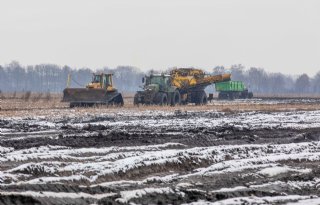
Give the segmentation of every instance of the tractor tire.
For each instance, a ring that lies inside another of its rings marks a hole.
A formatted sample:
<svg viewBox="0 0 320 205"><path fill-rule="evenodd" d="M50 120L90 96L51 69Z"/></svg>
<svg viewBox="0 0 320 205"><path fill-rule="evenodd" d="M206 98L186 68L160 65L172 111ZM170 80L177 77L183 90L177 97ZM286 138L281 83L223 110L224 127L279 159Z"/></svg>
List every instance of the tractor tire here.
<svg viewBox="0 0 320 205"><path fill-rule="evenodd" d="M155 99L155 104L162 106L164 106L168 104L168 98L166 93L157 93Z"/></svg>
<svg viewBox="0 0 320 205"><path fill-rule="evenodd" d="M122 107L124 104L123 98L121 94L117 95L112 101L111 104L119 107Z"/></svg>
<svg viewBox="0 0 320 205"><path fill-rule="evenodd" d="M139 98L138 94L135 94L134 99L134 103L133 101L134 106L139 106Z"/></svg>
<svg viewBox="0 0 320 205"><path fill-rule="evenodd" d="M175 91L173 94L173 96L171 100L171 106L174 106L182 104L181 103L181 96L179 91Z"/></svg>
<svg viewBox="0 0 320 205"><path fill-rule="evenodd" d="M205 92L206 91L199 91L197 94L197 96L195 100L196 100L195 104L198 105L206 105L208 103L207 96Z"/></svg>
<svg viewBox="0 0 320 205"><path fill-rule="evenodd" d="M253 98L253 94L254 93L250 92L248 94L248 99L252 99Z"/></svg>

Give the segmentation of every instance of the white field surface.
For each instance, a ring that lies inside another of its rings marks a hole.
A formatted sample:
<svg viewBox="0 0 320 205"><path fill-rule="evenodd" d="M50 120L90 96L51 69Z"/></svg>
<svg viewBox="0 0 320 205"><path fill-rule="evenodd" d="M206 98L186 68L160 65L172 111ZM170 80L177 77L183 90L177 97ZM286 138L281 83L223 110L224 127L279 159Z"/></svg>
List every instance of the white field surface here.
<svg viewBox="0 0 320 205"><path fill-rule="evenodd" d="M74 147L50 145L42 146L33 146L29 148L0 147L0 196L29 196L38 199L68 199L76 203L82 204L78 200L85 200L86 204L96 204L101 200L109 200L119 203L143 203L148 204L152 198L161 196L166 199L184 199L176 203L209 204L319 204L320 182L320 141L315 141L279 144L275 141L270 143L225 145L196 147L180 143L169 142L150 145L124 146ZM68 127L68 131L72 130L90 139L92 132L82 130L87 127L100 125L107 126L112 130L120 130L130 127L149 130L160 130L172 127L179 131L190 128L205 127L213 128L230 126L240 129L248 129L254 135L256 130L267 129L276 130L287 129L300 130L320 127L320 111L262 112L251 112L230 114L215 112L186 112L150 111L139 112L121 111L99 115L87 113L79 118L72 109L68 115L56 115L49 118L42 116L34 116L26 118L1 117L0 137L1 141L19 140L23 143L32 138L38 139L46 137L54 140L61 133L68 137L63 127ZM201 196L199 200L192 200L187 197L194 196ZM209 198L213 201L205 200Z"/></svg>
<svg viewBox="0 0 320 205"><path fill-rule="evenodd" d="M177 129L184 129L190 127L217 127L232 126L241 129L248 129L252 130L257 129L296 129L315 128L320 127L320 111L301 111L279 112L257 112L255 111L231 114L227 114L211 110L205 112L187 111L180 112L158 111L143 111L139 112L131 111L116 111L109 113L96 114L84 113L81 117L77 117L75 110L71 110L66 114L60 115L56 113L50 117L44 116L34 116L25 118L17 117L0 117L0 120L8 122L7 126L0 129L0 136L8 136L35 137L41 135L57 132L62 126L66 126L70 128L81 129L89 125L98 125L109 126L115 128L119 128L127 126L134 127L160 128L173 127ZM35 127L26 132L23 130L11 129L16 125L20 125L24 124ZM96 120L97 118L101 118L101 120Z"/></svg>
<svg viewBox="0 0 320 205"><path fill-rule="evenodd" d="M253 181L245 186L229 187L223 187L211 190L195 188L198 184L193 179L207 177L215 178L225 174L237 173L244 176L250 175L262 178L274 177L278 175L306 175L312 172L312 168L284 165L283 161L301 161L313 163L320 163L320 142L313 142L309 143L302 143L274 145L230 145L206 147L187 148L180 144L171 143L160 145L129 147L87 148L74 149L69 147L57 146L45 146L36 148L17 150L10 148L1 148L2 152L0 159L1 164L8 165L0 171L0 182L2 187L17 185L44 184L74 184L84 187L131 187L130 190L119 191L117 202L125 203L151 193L186 195L185 191L191 191L216 193L255 190L267 190L276 187L288 187L292 189L319 189L320 178L316 178L306 181L274 181L269 183L257 184ZM69 198L80 197L94 199L99 199L110 196L114 197L115 193L94 194L74 193L69 195L65 193L43 192L39 193L32 191L11 192L11 194L20 195L28 195L38 197L44 197ZM205 161L206 166L185 172L179 172L179 166L185 163L190 164L200 164ZM240 200L254 202L267 201L263 198L256 197L252 198L230 199L216 204L232 204ZM168 167L160 173L146 172L146 175L133 177L135 170L145 170L152 169L156 167ZM153 183L155 187L133 189L133 187L146 187ZM299 200L310 199L310 196L301 196ZM268 198L268 200L282 200L283 196L278 198ZM116 176L122 176L130 179L124 180ZM8 195L8 190L0 193ZM174 172L169 167L175 167Z"/></svg>
<svg viewBox="0 0 320 205"><path fill-rule="evenodd" d="M211 202L200 200L196 202L189 203L183 205L245 205L254 205L258 204L262 205L275 204L299 205L316 205L320 204L320 198L319 198L315 196L307 196L292 195L288 196L284 196L266 197L262 197L260 198L252 196L253 197L240 197L229 199L223 200L216 202Z"/></svg>

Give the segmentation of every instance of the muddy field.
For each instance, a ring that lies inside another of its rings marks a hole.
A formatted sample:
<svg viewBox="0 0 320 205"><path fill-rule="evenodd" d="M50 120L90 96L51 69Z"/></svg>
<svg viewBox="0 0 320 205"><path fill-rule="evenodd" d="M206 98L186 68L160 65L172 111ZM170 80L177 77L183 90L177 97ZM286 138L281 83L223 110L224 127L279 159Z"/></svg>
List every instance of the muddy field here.
<svg viewBox="0 0 320 205"><path fill-rule="evenodd" d="M320 204L320 120L320 99L254 99L249 101L214 101L203 107L186 106L182 107L143 107L135 108L127 104L123 109L102 107L69 109L65 104L51 100L39 110L34 103L2 101L0 115L0 204Z"/></svg>

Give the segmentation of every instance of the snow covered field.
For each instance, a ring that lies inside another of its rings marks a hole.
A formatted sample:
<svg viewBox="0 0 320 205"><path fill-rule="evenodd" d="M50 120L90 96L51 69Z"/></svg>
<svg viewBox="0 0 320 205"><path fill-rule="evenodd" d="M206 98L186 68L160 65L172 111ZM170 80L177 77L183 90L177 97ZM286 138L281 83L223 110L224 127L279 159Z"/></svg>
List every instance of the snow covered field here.
<svg viewBox="0 0 320 205"><path fill-rule="evenodd" d="M47 204L125 204L129 203L142 204L296 204L320 204L320 141L320 111L303 111L269 112L256 111L248 112L219 112L211 110L201 111L167 111L151 110L138 112L131 110L95 113L83 113L79 116L76 110L71 110L67 113L48 116L37 115L25 117L14 117L0 116L0 203Z"/></svg>

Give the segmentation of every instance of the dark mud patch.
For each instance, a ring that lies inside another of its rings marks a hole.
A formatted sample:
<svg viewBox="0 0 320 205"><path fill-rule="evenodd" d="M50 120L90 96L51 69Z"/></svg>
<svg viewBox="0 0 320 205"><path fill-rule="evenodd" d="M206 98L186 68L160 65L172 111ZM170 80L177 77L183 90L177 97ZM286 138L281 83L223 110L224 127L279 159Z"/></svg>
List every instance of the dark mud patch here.
<svg viewBox="0 0 320 205"><path fill-rule="evenodd" d="M42 137L22 138L15 139L14 137L0 141L0 146L7 147L12 147L16 149L22 149L50 145L55 145L73 147L99 147L122 146L129 146L150 145L168 143L181 143L190 147L203 146L226 145L252 144L273 143L279 144L286 143L292 143L316 141L320 141L320 128L298 129L300 130L290 129L258 129L252 130L244 129L240 130L233 127L220 127L216 128L196 127L177 131L170 128L166 130L154 130L127 127L127 128L108 130L103 129L99 130L95 129L95 133L89 133L86 131L81 131L77 130L75 133L70 130L64 130L59 135L55 134L51 137L49 133Z"/></svg>

